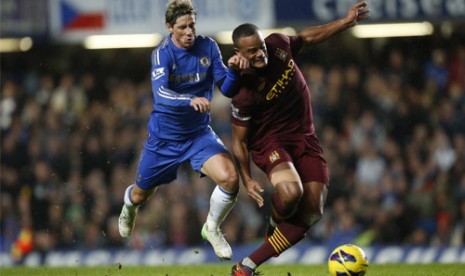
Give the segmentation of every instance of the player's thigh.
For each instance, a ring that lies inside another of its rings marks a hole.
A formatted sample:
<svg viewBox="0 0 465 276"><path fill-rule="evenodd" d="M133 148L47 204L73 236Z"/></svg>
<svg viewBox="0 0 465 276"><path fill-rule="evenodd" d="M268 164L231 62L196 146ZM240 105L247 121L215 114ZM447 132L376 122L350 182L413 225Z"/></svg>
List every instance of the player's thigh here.
<svg viewBox="0 0 465 276"><path fill-rule="evenodd" d="M326 161L321 156L307 155L303 155L296 160L295 163L296 168L302 180L304 189L304 193L301 201L301 205L299 209L303 209L302 213L323 213L323 206L326 199L328 185L329 179L329 175Z"/></svg>
<svg viewBox="0 0 465 276"><path fill-rule="evenodd" d="M269 177L270 181L274 187L281 183L296 183L300 184L301 180L299 175L293 163L288 161L280 163L273 168L269 174Z"/></svg>
<svg viewBox="0 0 465 276"><path fill-rule="evenodd" d="M208 176L216 183L228 182L233 182L238 181L238 178L234 164L229 153L225 152L221 152L214 155L207 159L204 163L201 169L202 173Z"/></svg>
<svg viewBox="0 0 465 276"><path fill-rule="evenodd" d="M271 145L268 149L263 151L253 151L252 156L254 163L269 177L270 181L275 188L278 183L300 183L300 177L293 163L293 158L285 149Z"/></svg>
<svg viewBox="0 0 465 276"><path fill-rule="evenodd" d="M217 183L227 181L230 177L237 178L236 170L230 155L220 138L211 130L196 138L192 147L189 153L191 166L195 171L208 176Z"/></svg>
<svg viewBox="0 0 465 276"><path fill-rule="evenodd" d="M301 156L297 159L296 159L294 163L298 172L301 177L303 183L310 182L319 182L329 184L329 173L326 160L320 156L316 156L309 154Z"/></svg>

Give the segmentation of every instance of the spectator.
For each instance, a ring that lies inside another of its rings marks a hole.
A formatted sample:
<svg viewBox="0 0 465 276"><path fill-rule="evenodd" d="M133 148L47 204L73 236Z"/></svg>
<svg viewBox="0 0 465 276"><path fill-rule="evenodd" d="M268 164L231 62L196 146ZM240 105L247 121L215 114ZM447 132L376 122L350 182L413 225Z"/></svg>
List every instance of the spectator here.
<svg viewBox="0 0 465 276"><path fill-rule="evenodd" d="M50 106L52 110L61 116L61 119L66 126L71 126L78 122L87 105L87 99L85 94L82 88L75 83L75 76L71 73L65 73L60 80L59 86L54 90L52 95L50 99Z"/></svg>

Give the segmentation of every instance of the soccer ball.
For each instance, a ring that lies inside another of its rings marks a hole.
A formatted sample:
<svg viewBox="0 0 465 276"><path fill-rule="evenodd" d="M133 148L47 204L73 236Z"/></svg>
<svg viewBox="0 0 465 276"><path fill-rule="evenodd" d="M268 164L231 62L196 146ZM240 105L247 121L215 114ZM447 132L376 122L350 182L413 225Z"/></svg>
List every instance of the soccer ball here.
<svg viewBox="0 0 465 276"><path fill-rule="evenodd" d="M359 247L355 245L350 244L346 244L338 247L332 251L329 257L328 262L328 266L330 275L335 276L362 276L366 273L368 266L368 261L366 256L363 250Z"/></svg>

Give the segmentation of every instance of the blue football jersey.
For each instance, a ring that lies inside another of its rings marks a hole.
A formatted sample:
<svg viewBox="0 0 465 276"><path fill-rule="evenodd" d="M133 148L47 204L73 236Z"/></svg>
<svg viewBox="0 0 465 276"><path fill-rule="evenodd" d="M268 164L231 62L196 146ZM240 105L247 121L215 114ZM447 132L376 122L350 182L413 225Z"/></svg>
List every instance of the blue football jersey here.
<svg viewBox="0 0 465 276"><path fill-rule="evenodd" d="M235 91L235 85L238 78L238 73L226 67L222 59L217 43L211 38L196 35L195 44L189 49L178 48L173 43L169 35L152 51L152 70L151 74L152 88L154 99L153 108L148 125L149 134L163 140L186 140L205 132L210 123L210 113L199 113L189 105L192 97L204 97L211 101L214 92L215 84L219 87L221 92L229 98Z"/></svg>

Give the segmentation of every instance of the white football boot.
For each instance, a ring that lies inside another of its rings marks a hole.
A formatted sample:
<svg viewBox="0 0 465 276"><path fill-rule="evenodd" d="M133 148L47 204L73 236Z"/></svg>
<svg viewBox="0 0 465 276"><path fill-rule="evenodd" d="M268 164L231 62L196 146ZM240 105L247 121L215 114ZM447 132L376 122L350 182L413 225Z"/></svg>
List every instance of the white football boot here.
<svg viewBox="0 0 465 276"><path fill-rule="evenodd" d="M118 229L121 236L121 237L126 238L131 234L134 228L136 216L137 214L138 208L134 211L132 212L127 209L126 205L123 205L123 207L119 217Z"/></svg>
<svg viewBox="0 0 465 276"><path fill-rule="evenodd" d="M213 248L215 253L220 260L231 260L232 256L232 250L230 246L224 237L220 229L219 228L213 231L211 231L207 230L207 228L206 223L205 223L202 228L201 234L203 238L203 239L209 242Z"/></svg>

